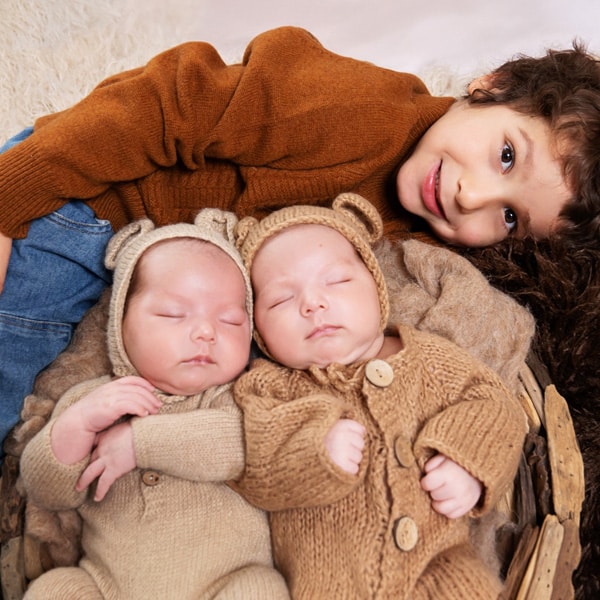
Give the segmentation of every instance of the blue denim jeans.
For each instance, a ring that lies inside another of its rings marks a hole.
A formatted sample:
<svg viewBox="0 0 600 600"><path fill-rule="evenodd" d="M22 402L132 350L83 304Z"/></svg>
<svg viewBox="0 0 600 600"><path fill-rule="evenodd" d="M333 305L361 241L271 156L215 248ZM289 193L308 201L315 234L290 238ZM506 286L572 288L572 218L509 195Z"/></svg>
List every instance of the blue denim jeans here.
<svg viewBox="0 0 600 600"><path fill-rule="evenodd" d="M98 220L92 210L81 201L72 201L53 213L33 221L26 239L14 240L4 289L0 295L0 441L4 440L9 431L18 421L24 397L30 393L37 374L54 360L70 341L75 327L85 313L98 299L105 286L110 284L112 275L103 265L106 246L113 232L109 222ZM0 150L4 152L31 133L30 128L8 141ZM0 465L4 455L0 448Z"/></svg>

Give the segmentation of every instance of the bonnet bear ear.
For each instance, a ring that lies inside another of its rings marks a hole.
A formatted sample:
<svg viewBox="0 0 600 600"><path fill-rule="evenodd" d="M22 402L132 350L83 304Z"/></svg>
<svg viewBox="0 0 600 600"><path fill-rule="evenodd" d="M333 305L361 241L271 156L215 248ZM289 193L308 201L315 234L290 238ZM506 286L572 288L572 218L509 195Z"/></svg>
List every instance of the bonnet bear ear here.
<svg viewBox="0 0 600 600"><path fill-rule="evenodd" d="M238 221L236 215L230 212L214 208L205 208L199 212L194 221L195 225L204 230L209 230L214 232L232 244L235 244L235 228Z"/></svg>
<svg viewBox="0 0 600 600"><path fill-rule="evenodd" d="M108 244L105 259L105 267L114 271L119 253L131 243L143 235L156 228L154 224L150 219L141 219L127 225L118 231L110 240Z"/></svg>
<svg viewBox="0 0 600 600"><path fill-rule="evenodd" d="M383 223L380 215L374 205L363 197L355 193L347 192L338 195L332 203L333 210L343 214L363 230L366 238L369 242L372 245L382 237L383 233Z"/></svg>
<svg viewBox="0 0 600 600"><path fill-rule="evenodd" d="M251 230L258 225L258 220L254 217L247 216L241 219L237 224L235 230L236 246L239 250L241 248L248 236Z"/></svg>

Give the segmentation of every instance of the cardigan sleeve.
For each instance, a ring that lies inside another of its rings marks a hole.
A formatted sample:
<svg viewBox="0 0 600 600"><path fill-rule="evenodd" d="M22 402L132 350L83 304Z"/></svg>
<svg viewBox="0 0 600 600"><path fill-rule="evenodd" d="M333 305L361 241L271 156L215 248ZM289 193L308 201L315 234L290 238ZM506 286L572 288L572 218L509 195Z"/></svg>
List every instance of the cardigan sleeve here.
<svg viewBox="0 0 600 600"><path fill-rule="evenodd" d="M49 510L64 510L78 508L87 498L88 491L76 492L75 486L79 478L89 463L89 456L76 463L69 465L59 462L54 455L51 446L51 434L52 428L58 416L87 393L96 387L109 380L108 376L95 380L87 381L77 385L67 391L57 404L49 421L32 439L25 447L20 462L20 473L27 496L37 504Z"/></svg>
<svg viewBox="0 0 600 600"><path fill-rule="evenodd" d="M471 372L452 404L433 416L424 424L415 441L415 454L422 463L434 453L441 453L460 465L483 484L482 500L474 512L479 515L494 506L513 480L517 469L526 432L525 416L517 401L490 369L473 361ZM460 361L461 352L454 360ZM453 360L450 354L447 359Z"/></svg>
<svg viewBox="0 0 600 600"><path fill-rule="evenodd" d="M243 476L232 486L250 502L268 511L301 508L333 503L349 494L360 482L364 475L364 468L357 476L346 473L329 459L324 444L324 438L334 422L347 415L347 408L342 400L331 395L317 393L294 399L283 392L290 389L283 368L274 368L252 370L237 381L234 390L235 398L243 410L246 445L246 465ZM270 393L265 385L265 379L274 382Z"/></svg>
<svg viewBox="0 0 600 600"><path fill-rule="evenodd" d="M137 467L157 469L172 476L195 481L214 482L221 482L240 477L244 467L244 445L241 414L231 395L230 390L220 394L221 408L201 408L185 413L151 415L141 418L132 418L132 424Z"/></svg>
<svg viewBox="0 0 600 600"><path fill-rule="evenodd" d="M154 57L146 66L109 78L72 108L37 122L35 133L0 157L0 231L14 238L26 236L29 221L59 208L65 201L75 198L88 200L101 196L114 184L138 180L160 169L180 165L187 169L201 169L207 159L230 161L244 169L268 166L275 170L301 169L310 181L311 171L343 166L348 172L369 171L384 158L391 164L413 144L426 127L445 110L452 99L433 99L420 79L333 54L323 48L313 36L301 29L286 27L261 34L249 45L240 64L226 65L212 46L201 42L188 42Z"/></svg>

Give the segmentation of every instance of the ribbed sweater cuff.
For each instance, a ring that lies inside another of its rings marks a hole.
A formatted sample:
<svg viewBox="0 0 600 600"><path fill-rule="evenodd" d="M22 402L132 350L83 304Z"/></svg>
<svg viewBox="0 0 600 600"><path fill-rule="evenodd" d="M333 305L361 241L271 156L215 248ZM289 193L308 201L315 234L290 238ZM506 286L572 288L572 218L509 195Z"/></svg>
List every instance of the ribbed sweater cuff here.
<svg viewBox="0 0 600 600"><path fill-rule="evenodd" d="M75 485L89 461L89 457L85 457L82 461L69 465L59 462L54 455L51 446L51 432L54 421L52 421L27 445L22 458L22 473L28 495L43 507L52 510L62 510L78 506L87 492L76 492Z"/></svg>
<svg viewBox="0 0 600 600"><path fill-rule="evenodd" d="M30 220L54 211L62 205L61 194L53 180L52 171L47 164L39 158L40 154L37 147L32 139L28 138L12 148L6 153L0 156L0 198L2 198L0 230L13 239L22 238L27 235ZM27 206L43 206L33 215ZM56 198L54 202L48 203L48 197Z"/></svg>
<svg viewBox="0 0 600 600"><path fill-rule="evenodd" d="M443 418L434 419L427 424L415 444L416 456L424 450L431 449L446 456L461 466L482 483L484 487L484 505L480 508L484 512L496 501L498 496L510 483L516 471L521 451L525 429L524 422L519 424L508 398L506 404L499 402L493 405L495 411L489 406L473 406L471 411L447 411Z"/></svg>

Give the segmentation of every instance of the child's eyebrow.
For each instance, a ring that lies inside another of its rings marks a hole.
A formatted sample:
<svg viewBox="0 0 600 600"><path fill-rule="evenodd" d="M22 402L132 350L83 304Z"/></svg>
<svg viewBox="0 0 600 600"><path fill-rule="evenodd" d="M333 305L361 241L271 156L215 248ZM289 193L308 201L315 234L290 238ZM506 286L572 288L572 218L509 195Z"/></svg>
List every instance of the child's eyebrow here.
<svg viewBox="0 0 600 600"><path fill-rule="evenodd" d="M527 209L521 216L520 214L519 224L522 229L522 237L533 237L533 233L531 229L531 219L530 214Z"/></svg>
<svg viewBox="0 0 600 600"><path fill-rule="evenodd" d="M534 144L532 139L529 135L523 128L519 127L518 129L525 143L525 146L523 160L523 164L526 168L531 169L533 165L534 151Z"/></svg>
<svg viewBox="0 0 600 600"><path fill-rule="evenodd" d="M530 176L533 168L535 150L533 140L526 130L522 127L518 127L518 131L524 142L524 147L521 152L522 158L522 168L526 171L528 176ZM522 237L534 236L531 229L531 218L528 210L526 209L519 217L518 229L520 230L519 235Z"/></svg>

